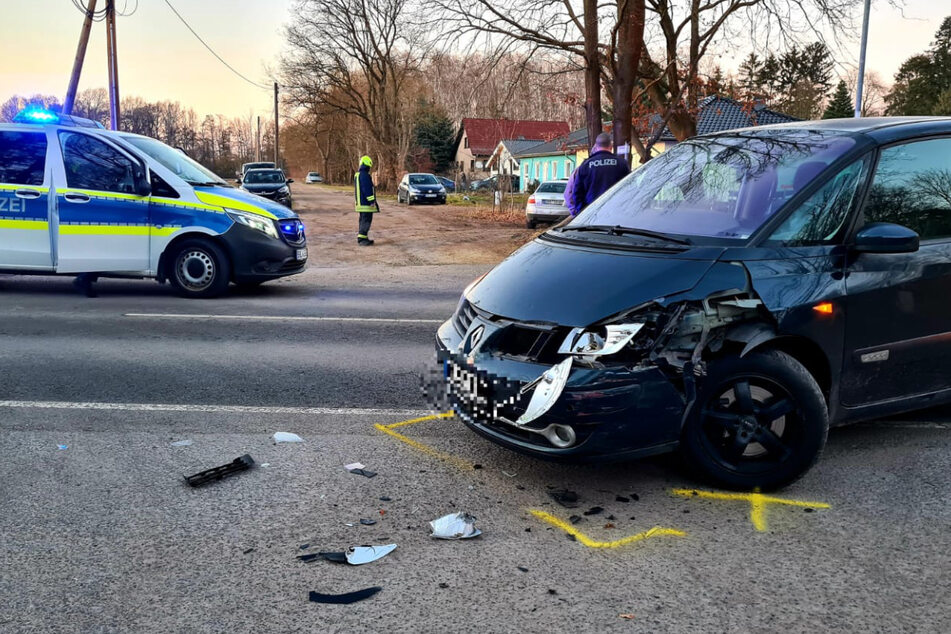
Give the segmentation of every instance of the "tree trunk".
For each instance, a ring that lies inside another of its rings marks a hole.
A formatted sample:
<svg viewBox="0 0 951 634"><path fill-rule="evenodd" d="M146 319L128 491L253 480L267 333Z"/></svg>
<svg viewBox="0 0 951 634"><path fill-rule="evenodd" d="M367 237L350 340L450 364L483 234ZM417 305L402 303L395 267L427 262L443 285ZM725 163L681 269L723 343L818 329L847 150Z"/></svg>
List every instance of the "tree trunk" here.
<svg viewBox="0 0 951 634"><path fill-rule="evenodd" d="M584 0L584 40L585 62L585 101L586 123L589 147L593 145L596 137L602 130L601 107L601 67L598 47L599 43L599 36L597 14L597 0Z"/></svg>
<svg viewBox="0 0 951 634"><path fill-rule="evenodd" d="M616 52L616 65L613 84L613 95L614 115L613 132L615 151L624 150L626 160L631 161L632 115L632 103L633 91L638 75L645 23L645 0L621 0L618 5L618 22Z"/></svg>

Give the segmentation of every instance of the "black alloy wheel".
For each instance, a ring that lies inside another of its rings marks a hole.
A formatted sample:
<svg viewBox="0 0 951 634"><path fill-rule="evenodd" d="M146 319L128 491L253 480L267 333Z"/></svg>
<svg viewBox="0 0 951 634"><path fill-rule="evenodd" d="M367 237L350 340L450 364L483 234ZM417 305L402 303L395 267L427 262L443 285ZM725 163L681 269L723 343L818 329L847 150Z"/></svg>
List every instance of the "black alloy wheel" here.
<svg viewBox="0 0 951 634"><path fill-rule="evenodd" d="M796 360L783 352L771 350L742 357L730 357L711 364L708 376L704 379L683 430L681 448L690 466L702 476L724 487L748 490L780 488L798 479L815 463L824 445L828 429L828 413L824 396L811 374Z"/></svg>

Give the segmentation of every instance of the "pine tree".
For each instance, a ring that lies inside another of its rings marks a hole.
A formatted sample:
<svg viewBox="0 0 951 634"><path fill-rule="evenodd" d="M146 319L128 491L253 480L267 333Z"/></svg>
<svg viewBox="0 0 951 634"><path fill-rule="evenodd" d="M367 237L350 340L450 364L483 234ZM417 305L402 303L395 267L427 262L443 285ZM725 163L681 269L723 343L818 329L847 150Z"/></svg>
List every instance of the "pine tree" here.
<svg viewBox="0 0 951 634"><path fill-rule="evenodd" d="M930 115L946 111L947 104L939 101L939 96L951 88L951 17L946 17L938 30L930 48L926 52L912 56L903 63L896 74L892 90L886 97L887 113L891 115Z"/></svg>
<svg viewBox="0 0 951 634"><path fill-rule="evenodd" d="M851 95L850 95L845 81L840 81L837 86L832 98L825 110L822 117L824 119L849 118L853 116L854 112Z"/></svg>
<svg viewBox="0 0 951 634"><path fill-rule="evenodd" d="M762 88L761 79L760 75L763 67L763 64L755 53L751 52L739 67L739 72L740 86L743 90L751 95L760 92Z"/></svg>

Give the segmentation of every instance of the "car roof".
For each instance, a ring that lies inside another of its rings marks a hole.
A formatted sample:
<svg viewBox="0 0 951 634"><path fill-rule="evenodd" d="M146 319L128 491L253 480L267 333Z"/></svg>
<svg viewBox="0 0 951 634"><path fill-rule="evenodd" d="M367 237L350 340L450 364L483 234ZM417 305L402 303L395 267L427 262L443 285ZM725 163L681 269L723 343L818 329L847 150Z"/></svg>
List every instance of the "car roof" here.
<svg viewBox="0 0 951 634"><path fill-rule="evenodd" d="M860 134L870 138L880 144L918 137L942 134L951 134L951 117L909 116L905 117L871 117L802 121L744 128L703 136L707 137L720 136L728 136L738 133L755 133L759 131L805 130L854 135Z"/></svg>

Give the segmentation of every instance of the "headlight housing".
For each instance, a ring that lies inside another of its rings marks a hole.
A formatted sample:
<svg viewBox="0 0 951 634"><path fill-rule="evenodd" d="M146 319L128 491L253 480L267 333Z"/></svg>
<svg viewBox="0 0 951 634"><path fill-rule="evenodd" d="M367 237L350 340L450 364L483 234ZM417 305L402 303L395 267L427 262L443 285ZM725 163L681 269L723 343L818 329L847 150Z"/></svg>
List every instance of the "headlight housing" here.
<svg viewBox="0 0 951 634"><path fill-rule="evenodd" d="M644 323L633 322L621 324L614 324L592 328L573 328L559 348L558 353L589 357L611 355L621 351L636 335L644 327Z"/></svg>
<svg viewBox="0 0 951 634"><path fill-rule="evenodd" d="M269 219L255 214L227 208L226 212L234 221L243 225L261 232L275 239L280 239L274 223Z"/></svg>
<svg viewBox="0 0 951 634"><path fill-rule="evenodd" d="M278 193L281 194L288 194L289 190L288 186L285 185L278 189Z"/></svg>

